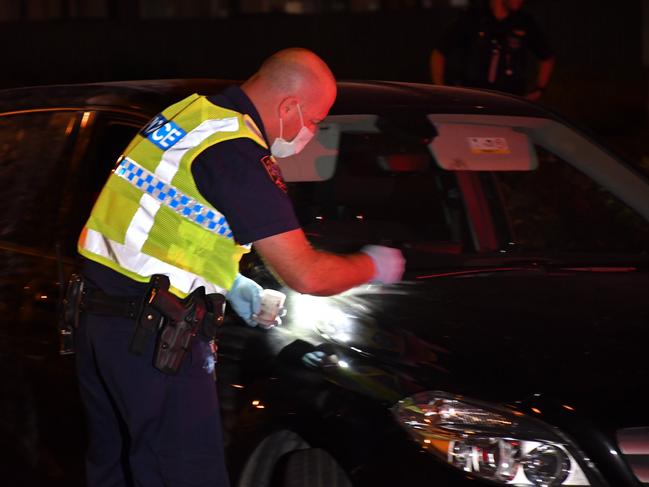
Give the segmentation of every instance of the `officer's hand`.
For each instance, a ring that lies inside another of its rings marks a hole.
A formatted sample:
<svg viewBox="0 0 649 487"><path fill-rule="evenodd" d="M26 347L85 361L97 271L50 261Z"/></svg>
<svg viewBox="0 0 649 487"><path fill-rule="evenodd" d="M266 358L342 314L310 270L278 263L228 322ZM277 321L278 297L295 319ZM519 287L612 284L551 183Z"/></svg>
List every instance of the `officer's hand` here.
<svg viewBox="0 0 649 487"><path fill-rule="evenodd" d="M336 366L339 364L339 358L334 354L328 354L323 351L315 350L316 351L309 352L302 356L302 363L312 368L320 368Z"/></svg>
<svg viewBox="0 0 649 487"><path fill-rule="evenodd" d="M262 287L252 280L238 273L233 285L226 298L236 313L240 317L250 326L257 326L257 322L254 321L253 316L259 313L261 309L261 297Z"/></svg>
<svg viewBox="0 0 649 487"><path fill-rule="evenodd" d="M400 281L405 269L405 260L400 250L389 247L373 245L367 245L362 248L361 252L365 253L371 257L374 263L376 271L374 276L371 282L388 284Z"/></svg>

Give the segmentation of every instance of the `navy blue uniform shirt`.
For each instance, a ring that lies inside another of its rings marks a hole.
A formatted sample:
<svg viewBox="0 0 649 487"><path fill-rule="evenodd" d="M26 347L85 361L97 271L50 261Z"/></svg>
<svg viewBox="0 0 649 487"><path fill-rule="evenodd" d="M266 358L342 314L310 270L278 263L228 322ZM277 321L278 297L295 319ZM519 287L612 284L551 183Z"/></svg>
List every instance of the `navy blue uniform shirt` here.
<svg viewBox="0 0 649 487"><path fill-rule="evenodd" d="M283 182L278 178L279 170L271 160L269 151L247 138L238 138L208 147L195 158L192 165L192 173L200 194L226 217L237 242L245 244L267 237L299 228L299 224L290 199L282 188ZM84 258L83 273L86 278L107 293L115 295L133 295L143 293L147 285L135 281L93 261ZM249 115L257 125L266 139L265 130L259 114L246 94L237 86L231 86L218 95L209 96L208 100L218 106Z"/></svg>

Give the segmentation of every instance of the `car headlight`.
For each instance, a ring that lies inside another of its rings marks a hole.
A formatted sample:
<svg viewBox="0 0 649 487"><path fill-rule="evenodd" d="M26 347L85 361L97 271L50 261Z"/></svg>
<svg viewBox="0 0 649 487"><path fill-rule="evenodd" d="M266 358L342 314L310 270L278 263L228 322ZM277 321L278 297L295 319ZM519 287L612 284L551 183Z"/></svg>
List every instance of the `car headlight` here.
<svg viewBox="0 0 649 487"><path fill-rule="evenodd" d="M399 424L406 429L417 443L443 461L467 473L506 485L555 487L560 486L589 486L597 484L586 476L576 458L587 462L569 440L553 428L520 412L437 391L419 393L398 402L391 409Z"/></svg>

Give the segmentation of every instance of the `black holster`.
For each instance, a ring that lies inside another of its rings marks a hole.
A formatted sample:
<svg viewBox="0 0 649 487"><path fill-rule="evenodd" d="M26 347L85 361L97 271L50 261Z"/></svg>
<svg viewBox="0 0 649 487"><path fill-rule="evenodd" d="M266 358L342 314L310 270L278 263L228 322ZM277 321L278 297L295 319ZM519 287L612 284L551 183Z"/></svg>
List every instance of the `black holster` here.
<svg viewBox="0 0 649 487"><path fill-rule="evenodd" d="M138 353L134 346L143 341L160 326L154 356L154 366L165 374L174 375L178 372L186 353L190 348L192 339L198 335L208 341L214 339L218 328L222 322L225 302L225 297L219 294L205 295L204 287L200 287L195 290L184 299L179 299L168 291L169 280L164 276L153 276L149 293L144 302L132 344L131 349Z"/></svg>

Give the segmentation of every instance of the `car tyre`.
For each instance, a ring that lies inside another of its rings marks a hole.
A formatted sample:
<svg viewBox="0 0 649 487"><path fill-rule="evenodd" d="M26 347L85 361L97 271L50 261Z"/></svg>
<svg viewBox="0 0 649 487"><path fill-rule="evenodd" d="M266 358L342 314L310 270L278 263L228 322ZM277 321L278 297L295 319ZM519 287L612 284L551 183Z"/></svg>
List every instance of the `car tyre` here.
<svg viewBox="0 0 649 487"><path fill-rule="evenodd" d="M294 432L287 430L280 430L264 438L250 455L242 472L238 483L238 487L271 487L271 479L282 457L291 452L298 450L310 448L310 445Z"/></svg>
<svg viewBox="0 0 649 487"><path fill-rule="evenodd" d="M331 455L324 450L311 447L304 439L294 432L287 430L280 430L266 437L255 449L248 460L238 482L238 487L351 487L351 483L342 469Z"/></svg>
<svg viewBox="0 0 649 487"><path fill-rule="evenodd" d="M314 448L296 451L289 454L286 460L281 487L352 487L352 484L346 474L331 455L323 449Z"/></svg>

